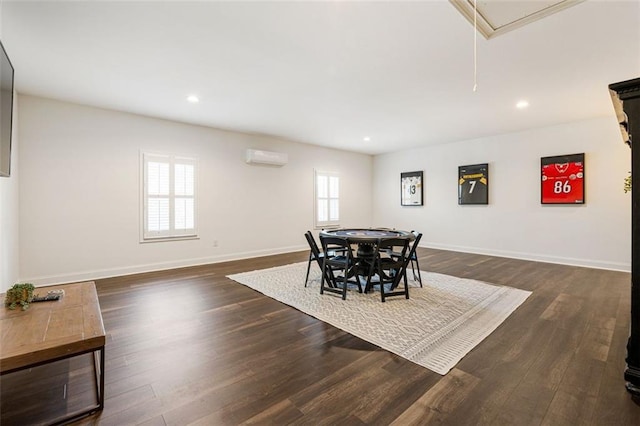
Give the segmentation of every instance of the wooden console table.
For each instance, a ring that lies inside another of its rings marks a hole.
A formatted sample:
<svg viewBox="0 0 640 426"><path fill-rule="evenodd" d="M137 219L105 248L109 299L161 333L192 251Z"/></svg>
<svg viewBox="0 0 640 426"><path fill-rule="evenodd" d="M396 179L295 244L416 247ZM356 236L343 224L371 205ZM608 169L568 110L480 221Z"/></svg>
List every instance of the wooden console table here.
<svg viewBox="0 0 640 426"><path fill-rule="evenodd" d="M95 380L97 395L96 404L80 412L72 413L61 419L53 419L52 424L66 423L102 410L104 403L105 332L98 299L94 282L78 283L35 288L34 294L45 294L50 290L64 290L65 294L60 300L31 304L27 311L22 311L19 306L14 310L10 310L4 306L0 307L0 375L6 374L89 353L94 354Z"/></svg>

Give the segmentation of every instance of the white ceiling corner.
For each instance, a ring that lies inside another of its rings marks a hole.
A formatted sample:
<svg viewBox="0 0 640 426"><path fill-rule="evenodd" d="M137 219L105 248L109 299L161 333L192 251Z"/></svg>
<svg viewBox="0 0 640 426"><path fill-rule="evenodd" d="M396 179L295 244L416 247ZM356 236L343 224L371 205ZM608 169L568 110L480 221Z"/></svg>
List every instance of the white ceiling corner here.
<svg viewBox="0 0 640 426"><path fill-rule="evenodd" d="M472 25L476 25L479 32L487 39L503 34L580 3L586 0L531 0L527 1L517 0L505 0L501 1L491 0L474 1L470 0L449 0L452 4Z"/></svg>

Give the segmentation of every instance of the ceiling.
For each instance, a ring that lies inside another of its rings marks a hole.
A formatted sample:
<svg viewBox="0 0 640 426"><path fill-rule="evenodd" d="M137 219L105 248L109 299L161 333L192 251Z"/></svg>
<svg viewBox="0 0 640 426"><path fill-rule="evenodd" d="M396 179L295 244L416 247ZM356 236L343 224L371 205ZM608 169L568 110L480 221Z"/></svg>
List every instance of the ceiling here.
<svg viewBox="0 0 640 426"><path fill-rule="evenodd" d="M474 80L474 31L468 20L448 1L320 2L186 2L12 1L0 0L0 37L15 67L17 92L223 129L276 136L283 139L372 154L484 137L603 116L615 116L607 88L610 83L640 77L640 1L588 0L493 38L477 37L477 74ZM515 103L524 98L531 104L524 110L515 109ZM189 94L197 94L201 102L194 104L185 101Z"/></svg>

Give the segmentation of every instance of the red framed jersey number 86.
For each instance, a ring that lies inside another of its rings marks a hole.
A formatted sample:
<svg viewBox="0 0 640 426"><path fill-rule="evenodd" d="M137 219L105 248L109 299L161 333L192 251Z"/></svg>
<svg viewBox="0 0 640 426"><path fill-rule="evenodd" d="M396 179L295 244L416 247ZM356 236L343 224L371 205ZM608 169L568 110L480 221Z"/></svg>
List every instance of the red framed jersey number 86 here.
<svg viewBox="0 0 640 426"><path fill-rule="evenodd" d="M541 204L584 204L584 153L541 158Z"/></svg>

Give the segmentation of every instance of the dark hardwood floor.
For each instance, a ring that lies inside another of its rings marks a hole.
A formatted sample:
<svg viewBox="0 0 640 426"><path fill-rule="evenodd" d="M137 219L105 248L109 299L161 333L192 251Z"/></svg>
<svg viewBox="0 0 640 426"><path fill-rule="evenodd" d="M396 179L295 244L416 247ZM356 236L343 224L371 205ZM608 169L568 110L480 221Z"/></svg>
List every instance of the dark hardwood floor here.
<svg viewBox="0 0 640 426"><path fill-rule="evenodd" d="M225 275L307 260L305 252L107 279L96 281L107 335L105 408L102 413L76 423L83 425L234 425L241 424L356 425L361 424L384 425L438 424L453 425L640 425L640 407L624 389L623 373L630 314L630 275L625 273L419 248L421 269L529 290L534 293L501 326L459 362L449 374L441 376L232 281ZM35 424L48 415L58 414L61 387L66 389L65 409L79 405L91 395L90 358L81 358L1 377L1 425Z"/></svg>

